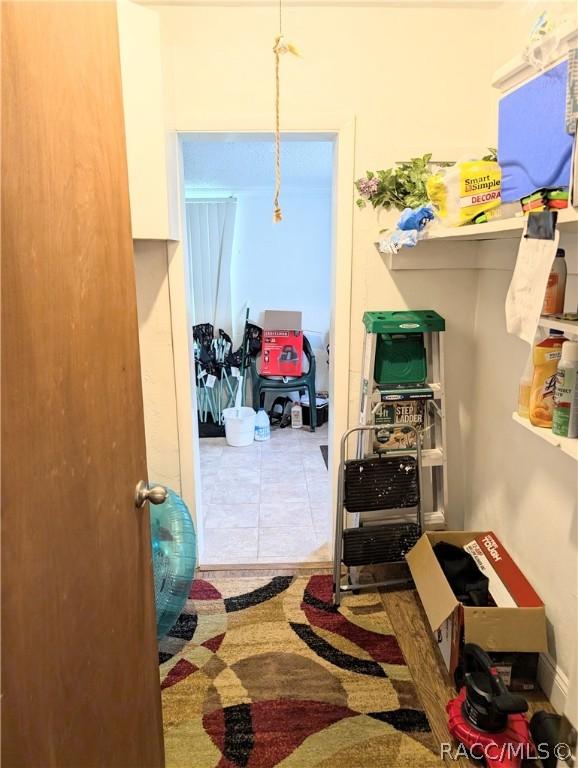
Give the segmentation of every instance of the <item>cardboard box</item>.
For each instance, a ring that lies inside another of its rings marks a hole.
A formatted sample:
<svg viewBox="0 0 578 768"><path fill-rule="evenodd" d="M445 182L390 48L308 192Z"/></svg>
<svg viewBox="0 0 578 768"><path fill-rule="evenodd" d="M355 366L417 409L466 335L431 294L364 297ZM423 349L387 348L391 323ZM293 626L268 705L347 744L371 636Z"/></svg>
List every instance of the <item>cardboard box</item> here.
<svg viewBox="0 0 578 768"><path fill-rule="evenodd" d="M545 652L547 648L545 609L541 600L493 532L459 531L429 531L424 534L406 556L407 561L429 622L448 670L452 675L458 665L462 641L476 643L489 653L498 652L532 653ZM496 576L506 588L514 604L507 607L470 607L459 604L436 558L433 547L437 542L442 541L461 547L475 540L479 543L496 572Z"/></svg>
<svg viewBox="0 0 578 768"><path fill-rule="evenodd" d="M373 445L374 451L385 450L400 450L415 449L416 441L416 433L411 429L407 429L408 425L418 430L421 434L421 443L423 447L423 434L428 425L428 412L427 401L433 399L433 391L426 386L417 386L391 389L379 389L381 408L375 412L374 423L383 427L375 435Z"/></svg>
<svg viewBox="0 0 578 768"><path fill-rule="evenodd" d="M302 327L302 316L300 312L266 310L264 314L264 324L262 337L261 376L280 376L299 377L302 373L303 336Z"/></svg>

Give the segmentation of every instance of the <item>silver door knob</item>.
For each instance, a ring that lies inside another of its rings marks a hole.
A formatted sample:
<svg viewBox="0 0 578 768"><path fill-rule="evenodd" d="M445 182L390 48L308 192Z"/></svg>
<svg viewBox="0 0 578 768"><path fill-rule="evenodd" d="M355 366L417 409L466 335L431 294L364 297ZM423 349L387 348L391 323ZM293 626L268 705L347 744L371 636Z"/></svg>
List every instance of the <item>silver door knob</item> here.
<svg viewBox="0 0 578 768"><path fill-rule="evenodd" d="M157 485L150 485L146 482L141 480L137 485L135 491L135 506L139 508L143 507L146 502L157 505L166 501L167 497L167 491L163 486Z"/></svg>

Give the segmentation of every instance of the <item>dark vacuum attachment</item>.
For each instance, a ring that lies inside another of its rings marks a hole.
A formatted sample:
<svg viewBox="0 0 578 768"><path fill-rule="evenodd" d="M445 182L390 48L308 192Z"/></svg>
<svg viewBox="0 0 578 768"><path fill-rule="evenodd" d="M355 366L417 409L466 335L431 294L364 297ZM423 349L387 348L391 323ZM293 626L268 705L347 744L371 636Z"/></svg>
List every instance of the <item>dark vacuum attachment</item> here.
<svg viewBox="0 0 578 768"><path fill-rule="evenodd" d="M466 688L466 696L463 706L463 714L469 722L476 727L486 732L495 733L502 731L507 727L508 715L527 712L528 705L524 697L510 693L501 677L494 667L488 655L478 646L474 644L466 644L464 648L464 684Z"/></svg>

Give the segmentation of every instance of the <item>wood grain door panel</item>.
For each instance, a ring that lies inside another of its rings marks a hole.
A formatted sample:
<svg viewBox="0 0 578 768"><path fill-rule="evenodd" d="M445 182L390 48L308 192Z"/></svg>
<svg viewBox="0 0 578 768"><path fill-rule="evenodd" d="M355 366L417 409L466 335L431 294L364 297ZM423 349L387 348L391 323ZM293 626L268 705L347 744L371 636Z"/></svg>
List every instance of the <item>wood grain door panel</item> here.
<svg viewBox="0 0 578 768"><path fill-rule="evenodd" d="M163 764L163 754L148 510L135 510L133 496L136 483L146 477L146 466L135 290L115 4L105 2L3 2L2 7L2 733L2 766L45 768L156 768Z"/></svg>

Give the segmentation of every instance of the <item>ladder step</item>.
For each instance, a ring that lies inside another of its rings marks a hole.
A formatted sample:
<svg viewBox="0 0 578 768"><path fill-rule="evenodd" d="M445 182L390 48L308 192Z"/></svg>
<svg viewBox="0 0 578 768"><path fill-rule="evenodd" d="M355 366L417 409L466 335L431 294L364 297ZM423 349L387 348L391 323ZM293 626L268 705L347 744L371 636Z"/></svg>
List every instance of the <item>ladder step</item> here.
<svg viewBox="0 0 578 768"><path fill-rule="evenodd" d="M348 460L345 464L345 483L344 506L351 513L375 510L415 507L419 502L418 468L416 458L406 455L400 456L387 456L375 458Z"/></svg>
<svg viewBox="0 0 578 768"><path fill-rule="evenodd" d="M421 533L419 525L414 523L391 525L380 525L345 529L343 533L343 562L347 567L399 562L403 561L406 553L417 543Z"/></svg>

